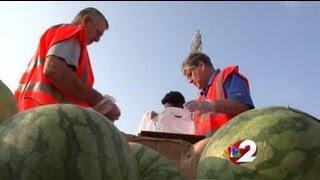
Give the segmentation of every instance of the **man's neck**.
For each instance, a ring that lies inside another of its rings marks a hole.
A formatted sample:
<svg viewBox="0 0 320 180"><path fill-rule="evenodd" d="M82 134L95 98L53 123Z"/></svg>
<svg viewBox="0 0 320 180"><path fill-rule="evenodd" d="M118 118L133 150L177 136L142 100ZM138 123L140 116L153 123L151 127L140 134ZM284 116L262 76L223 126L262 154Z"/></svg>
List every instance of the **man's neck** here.
<svg viewBox="0 0 320 180"><path fill-rule="evenodd" d="M215 70L212 68L213 69L208 69L205 73L205 77L206 77L205 81L206 87L205 87L206 89L207 85L211 83Z"/></svg>
<svg viewBox="0 0 320 180"><path fill-rule="evenodd" d="M207 91L207 89L210 85L212 82L215 75L218 71L212 68L213 69L209 69L206 74L207 79L206 80L206 84L205 82L206 86L204 88L200 88L200 95L205 95Z"/></svg>

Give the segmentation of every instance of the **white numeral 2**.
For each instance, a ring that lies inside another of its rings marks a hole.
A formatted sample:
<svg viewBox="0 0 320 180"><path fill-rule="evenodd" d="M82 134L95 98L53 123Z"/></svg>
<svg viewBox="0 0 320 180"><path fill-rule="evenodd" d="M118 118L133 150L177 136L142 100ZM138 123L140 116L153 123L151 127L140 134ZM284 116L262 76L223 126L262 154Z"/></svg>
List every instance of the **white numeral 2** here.
<svg viewBox="0 0 320 180"><path fill-rule="evenodd" d="M245 149L246 146L249 146L250 147L249 151L246 152L241 158L236 161L239 162L252 162L256 157L257 156L252 156L255 154L256 150L256 145L254 141L250 140L246 140L240 143L242 144L239 145L239 149Z"/></svg>

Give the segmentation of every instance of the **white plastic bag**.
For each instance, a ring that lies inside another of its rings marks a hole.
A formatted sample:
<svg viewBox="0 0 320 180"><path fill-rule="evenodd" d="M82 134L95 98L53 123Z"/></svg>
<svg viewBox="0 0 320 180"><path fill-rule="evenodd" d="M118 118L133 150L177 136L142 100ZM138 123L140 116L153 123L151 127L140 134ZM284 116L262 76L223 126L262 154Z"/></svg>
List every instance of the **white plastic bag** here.
<svg viewBox="0 0 320 180"><path fill-rule="evenodd" d="M151 111L146 112L144 115L140 124L138 132L145 131L151 131L166 132L170 133L189 134L194 134L194 123L192 120L191 113L187 110L181 108L171 107L166 107L157 117L151 118L150 113L151 115Z"/></svg>
<svg viewBox="0 0 320 180"><path fill-rule="evenodd" d="M194 134L194 123L191 118L191 113L187 110L181 108L171 107L166 107L163 112L160 113L158 117L159 121L159 131L164 132L174 133L187 134Z"/></svg>
<svg viewBox="0 0 320 180"><path fill-rule="evenodd" d="M139 134L141 131L158 131L158 116L154 117L152 117L152 114L157 115L157 113L153 111L147 111L143 116L138 130Z"/></svg>

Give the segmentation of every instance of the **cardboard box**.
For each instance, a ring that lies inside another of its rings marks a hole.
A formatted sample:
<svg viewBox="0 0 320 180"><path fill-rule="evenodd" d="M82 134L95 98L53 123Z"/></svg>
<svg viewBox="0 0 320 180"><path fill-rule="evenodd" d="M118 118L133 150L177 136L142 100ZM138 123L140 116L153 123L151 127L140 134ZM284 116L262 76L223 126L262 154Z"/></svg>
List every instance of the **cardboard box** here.
<svg viewBox="0 0 320 180"><path fill-rule="evenodd" d="M166 133L149 132L147 133L141 133L145 135L138 136L127 134L126 136L129 142L134 142L142 144L158 152L163 155L179 170L186 180L191 180L196 179L197 165L202 152L208 140L208 138L198 136L174 134Z"/></svg>

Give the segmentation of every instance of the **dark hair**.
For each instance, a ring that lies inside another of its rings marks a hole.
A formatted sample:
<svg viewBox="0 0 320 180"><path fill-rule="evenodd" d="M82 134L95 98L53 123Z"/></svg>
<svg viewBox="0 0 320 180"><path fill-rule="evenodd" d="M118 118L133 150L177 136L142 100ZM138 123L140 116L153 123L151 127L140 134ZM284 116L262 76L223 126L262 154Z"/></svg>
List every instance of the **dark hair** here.
<svg viewBox="0 0 320 180"><path fill-rule="evenodd" d="M210 59L206 54L198 52L194 53L190 53L187 58L183 61L182 65L182 69L186 68L184 67L198 66L200 61L207 65L208 66L212 68L213 68L213 66Z"/></svg>
<svg viewBox="0 0 320 180"><path fill-rule="evenodd" d="M180 92L176 91L169 91L171 92L167 93L161 101L161 102L164 106L167 102L168 103L175 107L183 107L184 102L185 104L185 99L183 95Z"/></svg>
<svg viewBox="0 0 320 180"><path fill-rule="evenodd" d="M89 8L86 8L80 11L75 17L72 22L72 24L79 24L81 20L81 18L85 16L85 15L89 15L93 17L99 17L103 19L106 25L106 29L110 28L109 27L109 24L107 20L101 12L95 8L91 7L87 7Z"/></svg>

